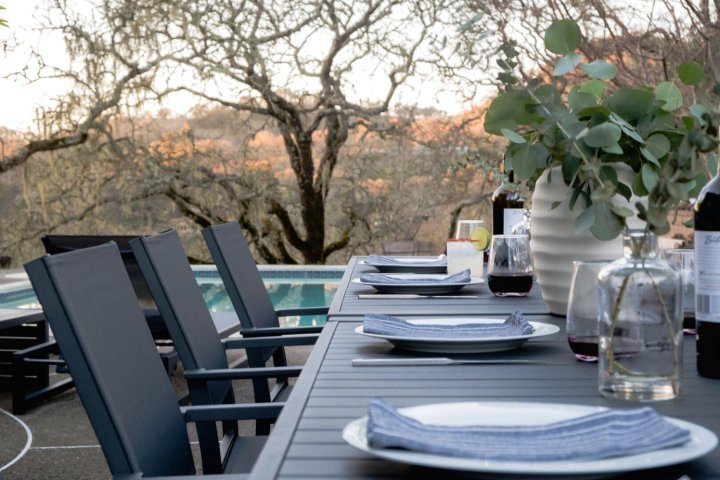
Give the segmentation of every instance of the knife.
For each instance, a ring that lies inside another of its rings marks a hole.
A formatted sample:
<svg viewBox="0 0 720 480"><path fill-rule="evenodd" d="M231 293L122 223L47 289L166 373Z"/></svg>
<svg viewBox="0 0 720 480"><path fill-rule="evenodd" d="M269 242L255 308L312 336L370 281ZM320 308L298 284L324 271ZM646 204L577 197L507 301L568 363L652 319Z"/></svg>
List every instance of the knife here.
<svg viewBox="0 0 720 480"><path fill-rule="evenodd" d="M517 359L455 359L444 357L429 357L427 358L356 358L352 360L352 366L424 366L447 365L470 364L517 364L540 363L536 361Z"/></svg>
<svg viewBox="0 0 720 480"><path fill-rule="evenodd" d="M464 298L471 299L480 298L476 295L433 295L411 294L358 294L358 299L412 299L425 298L440 299L444 298L449 299L459 299Z"/></svg>

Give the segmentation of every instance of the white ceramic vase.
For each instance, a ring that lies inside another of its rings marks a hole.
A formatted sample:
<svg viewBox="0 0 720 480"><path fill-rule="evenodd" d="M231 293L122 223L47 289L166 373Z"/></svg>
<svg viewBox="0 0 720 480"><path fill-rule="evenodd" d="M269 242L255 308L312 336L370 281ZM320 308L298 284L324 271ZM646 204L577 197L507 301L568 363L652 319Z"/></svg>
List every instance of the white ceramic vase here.
<svg viewBox="0 0 720 480"><path fill-rule="evenodd" d="M577 236L574 231L575 220L582 211L582 202L578 201L572 211L568 208L570 188L564 183L560 167L556 167L544 172L537 182L532 197L531 222L531 247L537 282L540 287L544 301L552 314L565 316L567 311L568 297L574 260L613 260L623 256L623 242L622 235L611 241L603 241L596 239L588 230ZM618 170L618 178L629 186L632 178L632 169L623 165ZM559 206L551 210L553 202L560 202ZM621 203L626 206L631 206L623 198ZM633 198L632 203L636 202L638 198ZM550 175L551 182L547 182Z"/></svg>

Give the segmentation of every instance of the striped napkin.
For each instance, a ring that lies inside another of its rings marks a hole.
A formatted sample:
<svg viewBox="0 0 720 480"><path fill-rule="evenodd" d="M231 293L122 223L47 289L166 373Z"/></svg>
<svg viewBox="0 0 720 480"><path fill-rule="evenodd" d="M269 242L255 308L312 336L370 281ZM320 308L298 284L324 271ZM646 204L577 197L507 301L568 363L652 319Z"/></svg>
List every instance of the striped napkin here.
<svg viewBox="0 0 720 480"><path fill-rule="evenodd" d="M376 255L369 255L366 260L366 263L378 265L399 266L417 265L428 266L447 266L447 259L445 255L439 257L434 259L430 259L410 257L403 257L403 259L399 259L396 257L391 257Z"/></svg>
<svg viewBox="0 0 720 480"><path fill-rule="evenodd" d="M365 274L360 277L361 282L367 283L384 284L432 284L434 285L468 283L471 281L470 268L455 274L443 277L431 277L420 275L409 277L399 278L395 276L377 273L369 273Z"/></svg>
<svg viewBox="0 0 720 480"><path fill-rule="evenodd" d="M653 409L648 407L630 410L611 409L581 417L539 426L444 426L423 424L398 412L382 400L374 399L369 403L367 431L368 444L374 448L384 448L399 447L415 451L457 457L463 457L489 460L530 462L539 461L591 460L638 454L680 445L690 441L690 432L674 425L666 420Z"/></svg>
<svg viewBox="0 0 720 480"><path fill-rule="evenodd" d="M526 320L521 312L516 311L503 322L483 323L470 323L454 325L425 323L421 324L412 323L400 318L379 314L366 314L363 321L363 333L402 337L459 338L500 337L526 335L532 334L536 329Z"/></svg>

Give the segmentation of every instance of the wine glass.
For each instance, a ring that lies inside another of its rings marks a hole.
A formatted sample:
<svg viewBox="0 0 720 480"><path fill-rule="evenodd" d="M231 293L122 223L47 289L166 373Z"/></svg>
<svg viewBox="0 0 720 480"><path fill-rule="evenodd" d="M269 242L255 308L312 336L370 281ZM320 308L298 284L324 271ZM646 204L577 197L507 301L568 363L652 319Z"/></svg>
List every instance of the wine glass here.
<svg viewBox="0 0 720 480"><path fill-rule="evenodd" d="M488 265L488 287L497 296L526 296L532 288L533 280L533 270L530 249L529 239L527 235L494 235L492 239L490 257Z"/></svg>
<svg viewBox="0 0 720 480"><path fill-rule="evenodd" d="M597 362L598 348L598 316L597 303L598 275L601 269L612 261L608 260L585 261L577 260L573 262L573 269L568 300L568 308L566 320L566 329L569 345L578 360L589 362Z"/></svg>
<svg viewBox="0 0 720 480"><path fill-rule="evenodd" d="M694 262L694 249L664 249L661 253L663 258L672 266L681 273L683 284L683 303L684 307L683 326L683 332L689 334L695 334L695 285Z"/></svg>

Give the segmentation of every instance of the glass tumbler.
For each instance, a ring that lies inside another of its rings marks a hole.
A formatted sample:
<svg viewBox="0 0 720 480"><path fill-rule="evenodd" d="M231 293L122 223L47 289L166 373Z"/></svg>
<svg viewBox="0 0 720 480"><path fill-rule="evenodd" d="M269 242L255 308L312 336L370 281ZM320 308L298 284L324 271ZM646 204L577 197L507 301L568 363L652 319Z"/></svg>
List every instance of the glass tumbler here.
<svg viewBox="0 0 720 480"><path fill-rule="evenodd" d="M566 322L566 329L569 345L578 360L589 362L597 361L598 351L598 311L597 307L598 295L598 275L601 269L609 264L612 260L597 260L595 261L574 261L569 294Z"/></svg>
<svg viewBox="0 0 720 480"><path fill-rule="evenodd" d="M533 280L533 272L528 235L495 235L492 237L490 258L488 264L488 287L495 296L526 296L532 288Z"/></svg>
<svg viewBox="0 0 720 480"><path fill-rule="evenodd" d="M483 255L483 251L476 248L474 243L468 238L461 238L457 239L449 239L447 242L447 272L449 276L469 268L473 277L482 277L484 269Z"/></svg>

